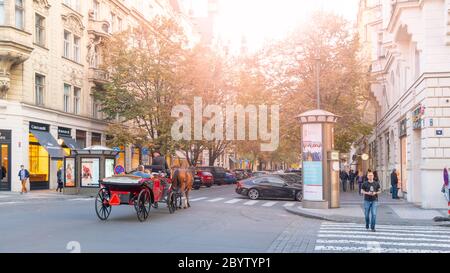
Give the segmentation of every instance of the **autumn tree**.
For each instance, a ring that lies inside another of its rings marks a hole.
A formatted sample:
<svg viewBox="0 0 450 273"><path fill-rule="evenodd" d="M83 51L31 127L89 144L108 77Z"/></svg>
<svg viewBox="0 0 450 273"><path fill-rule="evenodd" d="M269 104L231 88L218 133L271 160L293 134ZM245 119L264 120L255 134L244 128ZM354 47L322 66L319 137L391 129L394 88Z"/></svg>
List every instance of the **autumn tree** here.
<svg viewBox="0 0 450 273"><path fill-rule="evenodd" d="M109 72L110 83L106 84L104 89L95 90L94 97L102 103L102 111L110 121L116 122L116 127L123 123L130 131L139 130L144 130L146 134L145 144L150 147L158 147L164 152L174 151L174 144L170 137L171 119L171 107L177 103L178 91L182 88L180 79L183 72L180 66L185 60L187 41L180 26L174 20L162 17L156 17L147 24L143 24L119 34L113 35L106 45L103 67Z"/></svg>
<svg viewBox="0 0 450 273"><path fill-rule="evenodd" d="M281 116L282 123L281 127L282 135L294 140L294 147L299 146L299 127L296 116L305 111L315 109L317 100L316 91L316 67L318 62L320 73L320 108L341 116L335 128L335 147L342 152L348 151L351 145L359 136L368 134L371 130L371 126L363 122L363 114L360 106L368 100L369 96L367 71L358 53L360 48L358 35L350 23L341 17L331 13L320 12L313 15L309 23L292 33L279 43L265 49L260 60L260 65L264 71L271 88L281 100L282 110Z"/></svg>

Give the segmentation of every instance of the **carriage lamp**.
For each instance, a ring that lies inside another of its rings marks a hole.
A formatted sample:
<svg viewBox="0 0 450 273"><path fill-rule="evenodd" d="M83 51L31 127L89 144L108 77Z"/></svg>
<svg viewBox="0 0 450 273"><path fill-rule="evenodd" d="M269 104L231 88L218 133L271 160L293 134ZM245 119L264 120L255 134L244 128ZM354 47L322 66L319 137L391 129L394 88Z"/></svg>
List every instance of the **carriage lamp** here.
<svg viewBox="0 0 450 273"><path fill-rule="evenodd" d="M61 146L64 142L64 140L62 139L57 139L58 146L59 144Z"/></svg>

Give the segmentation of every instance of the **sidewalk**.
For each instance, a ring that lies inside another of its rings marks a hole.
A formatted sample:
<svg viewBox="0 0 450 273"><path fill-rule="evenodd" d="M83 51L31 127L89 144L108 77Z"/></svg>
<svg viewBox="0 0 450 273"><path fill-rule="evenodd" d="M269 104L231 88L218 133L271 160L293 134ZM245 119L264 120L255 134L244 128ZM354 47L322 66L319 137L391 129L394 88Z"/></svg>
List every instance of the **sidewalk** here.
<svg viewBox="0 0 450 273"><path fill-rule="evenodd" d="M409 203L402 199L395 200L387 193L382 193L379 198L377 214L377 224L394 225L438 225L445 226L450 224L450 222L434 222L433 217L447 217L447 210L431 209L423 209L413 203ZM305 217L330 221L335 222L357 223L361 224L365 224L364 216L363 197L354 192L341 192L340 208L332 209L308 209L304 208L300 205L296 207L286 207L285 209L289 212Z"/></svg>

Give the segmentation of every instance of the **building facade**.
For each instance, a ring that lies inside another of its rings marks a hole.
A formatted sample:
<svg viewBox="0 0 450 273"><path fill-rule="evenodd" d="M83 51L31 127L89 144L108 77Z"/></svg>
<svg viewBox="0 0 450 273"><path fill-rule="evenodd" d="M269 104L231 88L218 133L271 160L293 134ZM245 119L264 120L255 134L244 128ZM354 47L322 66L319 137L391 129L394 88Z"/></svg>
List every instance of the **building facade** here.
<svg viewBox="0 0 450 273"><path fill-rule="evenodd" d="M108 81L107 73L99 68L102 60L102 43L115 33L126 30L130 26L136 26L149 20L156 15L180 17L181 11L176 10L176 1L160 0L0 0L0 163L2 170L0 190L20 191L21 187L17 174L21 164L31 172L29 190L56 188L57 182L57 171L62 165L62 158L74 148L83 148L94 145L106 145L106 131L108 124L103 119L100 105L92 97L92 90L98 88ZM141 148L131 145L118 147L121 151L116 161L128 170L136 168L143 160ZM188 21L184 26L189 27Z"/></svg>
<svg viewBox="0 0 450 273"><path fill-rule="evenodd" d="M377 170L384 189L388 190L390 186L390 174L394 168L400 172L401 196L411 202L419 204L424 208L433 208L446 207L447 203L441 192L443 168L447 166L450 159L450 0L411 0L407 1L377 0L361 0L358 17L358 27L365 51L370 62L371 82L371 91L377 102L376 117L376 127L367 142L372 167Z"/></svg>

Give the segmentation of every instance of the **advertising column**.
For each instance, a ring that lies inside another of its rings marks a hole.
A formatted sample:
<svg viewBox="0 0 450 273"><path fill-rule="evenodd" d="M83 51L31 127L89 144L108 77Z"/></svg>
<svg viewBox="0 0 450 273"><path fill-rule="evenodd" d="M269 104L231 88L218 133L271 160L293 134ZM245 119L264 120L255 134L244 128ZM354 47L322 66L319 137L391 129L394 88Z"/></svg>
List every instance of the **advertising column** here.
<svg viewBox="0 0 450 273"><path fill-rule="evenodd" d="M303 124L302 144L303 164L304 186L304 200L315 201L323 201L323 172L322 161L323 157L322 138L322 124L318 123Z"/></svg>

